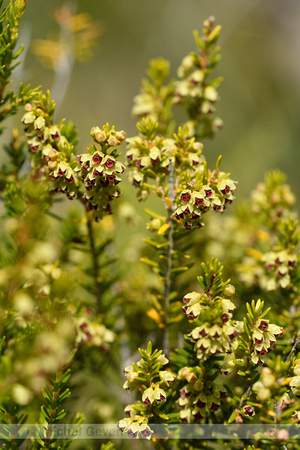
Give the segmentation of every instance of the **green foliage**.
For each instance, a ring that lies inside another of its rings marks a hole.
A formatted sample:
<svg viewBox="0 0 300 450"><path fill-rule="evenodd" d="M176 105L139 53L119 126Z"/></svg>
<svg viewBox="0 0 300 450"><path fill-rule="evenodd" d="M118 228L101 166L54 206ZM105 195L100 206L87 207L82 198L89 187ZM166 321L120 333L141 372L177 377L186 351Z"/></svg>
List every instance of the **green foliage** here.
<svg viewBox="0 0 300 450"><path fill-rule="evenodd" d="M1 437L5 439L5 442L3 448L12 449L17 449L22 446L26 438L22 430L22 424L27 421L27 416L21 413L21 406L16 404L12 401L7 400L2 403L0 410L0 416L1 422L3 428L1 433ZM12 423L16 430L15 436L12 439L9 428Z"/></svg>
<svg viewBox="0 0 300 450"><path fill-rule="evenodd" d="M194 37L197 49L184 58L177 72L179 80L173 80L166 84L169 73L169 62L161 58L150 61L147 73L149 79L144 79L140 94L136 96L133 111L134 116L138 118L148 118L157 123L158 132L166 136L171 134L175 125L172 119L173 115L172 111L174 104L185 109L188 119L185 125L189 131L189 137L194 135L198 138L211 137L223 126L222 120L215 116L215 105L218 99L217 89L222 81L222 76L210 80L210 75L220 60L220 47L216 45L222 28L219 25L215 26L215 20L212 16L203 23L203 34L201 38L198 32L194 30ZM151 140L154 136L148 135ZM138 125L139 131L143 134L141 130Z"/></svg>
<svg viewBox="0 0 300 450"><path fill-rule="evenodd" d="M73 440L71 439L57 439L57 434L53 428L53 424L60 423L67 413L63 408L63 406L71 394L70 390L65 387L71 375L71 369L64 368L61 372L57 373L51 384L50 388L45 387L42 391L42 394L44 398L45 404L41 406L41 424L45 425L43 428L43 433L38 437L40 438L34 440L33 448L39 449L46 448L57 448L66 449L72 444ZM81 413L72 418L70 422L78 429L78 425L84 421L84 417ZM68 359L71 360L73 355Z"/></svg>
<svg viewBox="0 0 300 450"><path fill-rule="evenodd" d="M24 11L26 4L25 0L18 0L16 1L10 0L9 5L5 8L2 9L0 16L0 45L1 49L0 54L0 66L1 70L0 83L0 122L17 112L18 107L30 101L36 97L38 89L32 89L28 86L24 87L21 82L18 93L17 95L12 91L7 91L6 89L11 80L12 72L20 63L19 57L23 50L23 45L16 49L18 40L18 33L19 23ZM1 127L0 132L4 131ZM0 6L2 7L3 1L2 1Z"/></svg>
<svg viewBox="0 0 300 450"><path fill-rule="evenodd" d="M149 67L147 71L147 75L149 79L143 79L140 94L133 99L135 104L132 111L134 116L140 119L144 117L151 119L156 131L163 134L168 134L173 128L173 124L172 119L173 115L172 111L174 91L174 82L172 81L167 84L165 84L169 75L170 63L166 60L162 58L154 59L149 62ZM142 127L146 125L137 124L138 128L141 133L146 136L149 136L149 139L153 139L155 134L149 130L146 134L146 130Z"/></svg>
<svg viewBox="0 0 300 450"><path fill-rule="evenodd" d="M137 437L139 433L146 438L151 438L151 430L147 422L162 423L169 420L170 416L165 413L166 409L163 405L168 403L168 396L172 394L172 389L169 388L175 377L171 372L165 370L161 370L163 366L167 364L168 360L161 351L155 350L152 353L152 344L149 342L146 350L138 349L142 359L124 369L127 380L123 387L131 391L138 389L142 394L142 399L136 403L126 407L125 412L129 417L118 422L118 426L122 431L126 431L129 437Z"/></svg>
<svg viewBox="0 0 300 450"><path fill-rule="evenodd" d="M115 450L115 445L111 442L107 442L109 443L103 444L101 446L101 450Z"/></svg>
<svg viewBox="0 0 300 450"><path fill-rule="evenodd" d="M194 30L194 36L197 47L197 51L191 53L183 59L182 63L178 70L178 77L181 79L175 85L175 95L174 102L179 105L185 107L189 120L187 123L191 131L197 138L212 137L218 130L222 129L223 125L222 120L214 116L215 110L215 104L218 99L217 89L222 81L222 77L218 77L210 80L210 74L221 59L220 52L220 47L216 45L220 34L221 29L220 25L215 26L215 17L209 17L203 24L203 37L200 37L198 32Z"/></svg>
<svg viewBox="0 0 300 450"><path fill-rule="evenodd" d="M14 129L12 134L12 139L10 143L4 146L4 150L8 157L8 166L4 163L2 167L0 186L2 192L5 188L5 184L11 180L18 178L20 171L25 161L27 153L25 146L25 142L20 139L18 133L17 129Z"/></svg>

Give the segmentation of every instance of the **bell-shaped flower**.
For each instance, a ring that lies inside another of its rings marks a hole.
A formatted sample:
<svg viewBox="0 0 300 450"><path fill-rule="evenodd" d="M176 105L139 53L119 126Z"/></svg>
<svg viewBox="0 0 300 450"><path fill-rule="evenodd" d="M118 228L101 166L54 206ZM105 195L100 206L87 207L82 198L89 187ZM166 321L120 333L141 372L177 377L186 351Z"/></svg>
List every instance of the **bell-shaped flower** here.
<svg viewBox="0 0 300 450"><path fill-rule="evenodd" d="M173 382L176 377L176 376L171 373L172 372L166 371L160 371L159 373L160 379L164 382L168 384Z"/></svg>
<svg viewBox="0 0 300 450"><path fill-rule="evenodd" d="M166 395L165 391L157 386L150 386L149 388L145 390L142 396L142 400L147 406L150 402L151 404L155 401L162 402L166 400Z"/></svg>
<svg viewBox="0 0 300 450"><path fill-rule="evenodd" d="M162 354L156 359L160 362L161 366L168 364L169 360L166 358L164 354Z"/></svg>

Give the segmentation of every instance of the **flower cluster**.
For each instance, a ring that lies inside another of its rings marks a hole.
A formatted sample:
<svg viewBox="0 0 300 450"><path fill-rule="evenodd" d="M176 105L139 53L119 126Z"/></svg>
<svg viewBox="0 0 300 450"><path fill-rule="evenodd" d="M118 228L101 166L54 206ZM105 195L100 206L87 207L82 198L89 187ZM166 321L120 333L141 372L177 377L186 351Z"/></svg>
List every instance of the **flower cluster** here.
<svg viewBox="0 0 300 450"><path fill-rule="evenodd" d="M69 199L75 198L77 194L79 181L74 171L76 164L76 160L72 145L64 134L64 128L62 124L56 125L53 124L53 116L55 108L54 102L50 100L49 90L45 96L40 94L38 103L29 103L25 105L26 113L23 115L22 120L31 156L33 169L39 172L39 176L47 174L54 183L52 191L65 193Z"/></svg>
<svg viewBox="0 0 300 450"><path fill-rule="evenodd" d="M69 155L71 154L72 148L65 137L65 144L62 148L60 144L57 151L53 147L47 145L43 150L44 158L46 165L44 170L48 173L50 178L53 182L54 187L52 189L53 192L58 192L65 193L70 200L74 199L78 195L79 180L74 170L76 166L76 162L74 154L70 159Z"/></svg>
<svg viewBox="0 0 300 450"><path fill-rule="evenodd" d="M127 433L128 437L132 439L142 437L142 438L151 439L151 435L152 431L147 423L147 417L135 414L133 416L125 418L119 421L117 425L120 430Z"/></svg>
<svg viewBox="0 0 300 450"><path fill-rule="evenodd" d="M267 291L272 291L278 288L285 289L290 285L291 281L291 274L295 269L298 262L297 254L290 254L289 249L276 252L270 252L266 253L262 256L261 261L264 262L267 270L267 276L262 278L263 286Z"/></svg>
<svg viewBox="0 0 300 450"><path fill-rule="evenodd" d="M148 385L147 389L143 388L142 398L142 402L147 406L154 403L166 401L166 392L159 386L164 385L169 386L169 383L173 381L176 377L169 371L160 370L162 366L169 362L167 358L160 352L159 356L155 355L155 359L157 366L151 377L150 382L148 380ZM148 374L152 369L153 365L153 361L147 363L143 357L140 361L125 368L124 371L127 380L123 386L127 390L133 391L139 386L141 382L140 378ZM135 379L139 378L139 380Z"/></svg>
<svg viewBox="0 0 300 450"><path fill-rule="evenodd" d="M85 344L91 346L101 347L105 353L106 352L109 351L111 345L114 341L116 337L115 333L105 327L105 325L95 320L91 320L86 317L79 317L81 318L75 319L76 323L76 344Z"/></svg>
<svg viewBox="0 0 300 450"><path fill-rule="evenodd" d="M115 147L122 144L127 134L123 131L115 131L114 127L110 128L108 123L101 128L95 127L91 129L91 136L93 137L94 143L88 153L77 156L78 167L75 169L82 181L85 189L83 200L86 202L88 210L93 212L93 217L97 220L101 219L103 216L112 212L111 203L114 198L118 198L121 194L116 185L122 180L119 175L124 172L125 168L117 159L118 155Z"/></svg>
<svg viewBox="0 0 300 450"><path fill-rule="evenodd" d="M219 36L221 26L215 26L215 19L211 16L204 24L203 32L204 36L201 39L196 32L194 36L198 48L198 52L192 52L183 59L177 73L180 80L175 83L175 90L174 103L185 106L191 119L188 123L194 135L197 125L203 126L200 132L203 136L211 136L218 130L222 129L223 123L220 118L214 117L215 105L218 99L217 89L223 78L219 78L209 81L208 76L214 66L219 62L220 57L218 48L214 49L215 44Z"/></svg>
<svg viewBox="0 0 300 450"><path fill-rule="evenodd" d="M274 324L270 324L268 320L264 319L260 319L254 322L252 337L253 346L253 350L251 356L251 361L255 364L261 365L264 361L264 356L271 351L275 344L277 336L281 336L283 332L282 328Z"/></svg>
<svg viewBox="0 0 300 450"><path fill-rule="evenodd" d="M189 188L180 191L176 201L178 206L175 212L175 218L180 221L184 222L185 228L189 230L194 227L198 227L200 228L204 225L202 219L202 215L210 210L221 212L224 211L226 204L231 204L234 198L234 192L237 186L237 183L226 177L225 173L216 171L212 176L208 184L203 184L202 182L194 184L193 182L189 183Z"/></svg>
<svg viewBox="0 0 300 450"><path fill-rule="evenodd" d="M121 180L119 175L126 169L117 159L118 155L115 147L122 144L127 134L123 131L115 131L114 127L110 128L108 124L104 125L102 129L98 127L92 128L91 133L94 143L88 153L80 155L76 158L73 144L67 139L68 135L74 139L74 130L67 126L60 125L53 125L53 117L55 106L52 100L50 103L50 95L48 91L46 96L40 95L38 104L28 103L25 108L26 112L22 119L30 150L33 157L33 168L39 172L39 177L47 174L53 182L52 191L65 193L70 200L81 195L80 189L82 181L85 192L82 199L87 203L87 209L93 212L93 217L97 220L101 219L105 214L110 214L112 210L110 202L120 196L120 191L116 186Z"/></svg>
<svg viewBox="0 0 300 450"><path fill-rule="evenodd" d="M273 386L276 382L276 378L275 376L269 368L265 367L266 368L263 368L261 373L260 380L256 382L253 386L253 390L256 394L257 398L259 401L263 401L267 400L271 398L272 392L271 390Z"/></svg>
<svg viewBox="0 0 300 450"><path fill-rule="evenodd" d="M161 187L163 186L167 175L170 175L170 167L172 163L175 179L184 170L194 173L203 170L204 157L202 155L203 144L194 140L196 138L186 139L187 129L183 130L180 127L177 134L174 139L155 136L158 124L150 119L143 119L142 124L138 124L142 137L136 137L127 139L127 150L126 154L128 167L130 167L129 178L133 185L139 188L139 200L145 200L149 193L149 188L148 179L158 180ZM158 189L157 194L160 194Z"/></svg>
<svg viewBox="0 0 300 450"><path fill-rule="evenodd" d="M174 83L165 84L169 75L170 67L170 62L162 58L158 58L149 61L149 67L147 71L148 78L143 79L142 83L142 87L139 94L134 99L134 106L132 110L133 116L139 119L143 117L150 117L153 121L157 121L159 124L158 131L165 134L168 130L172 116L172 112L174 89Z"/></svg>
<svg viewBox="0 0 300 450"><path fill-rule="evenodd" d="M30 344L30 354L24 355L15 353L16 349L16 342L11 342L11 351L14 351L14 362L17 375L12 378L23 386L27 386L31 392L40 394L40 390L44 387L46 381L62 367L69 355L71 346L74 344L74 330L72 322L70 318L64 318L58 322L57 330L51 329L45 330L39 334L33 339L27 339ZM41 320L41 329L45 324L45 317L43 323Z"/></svg>
<svg viewBox="0 0 300 450"><path fill-rule="evenodd" d="M269 400L274 400L277 392L282 389L281 385L284 378L278 376L268 367L264 367L261 372L259 381L255 382L253 386L253 391L255 392L257 400L261 402L265 402ZM287 392L280 396L278 401L277 399L277 405L284 409L290 402L290 398Z"/></svg>
<svg viewBox="0 0 300 450"><path fill-rule="evenodd" d="M142 397L137 410L130 405L125 408L125 414L131 418L122 420L118 423L119 427L125 431L132 431L131 424L136 421L144 423L145 419L145 415L152 417L153 408L154 409L166 401L167 397L167 390L170 384L174 381L175 377L170 371L161 368L169 362L161 351L155 350L152 354L152 344L149 342L146 350L139 349L141 360L125 368L124 371L127 380L124 385L124 389L132 391L137 389L141 392ZM141 415L136 415L137 411ZM140 416L144 417L141 420ZM135 432L139 431L137 428Z"/></svg>
<svg viewBox="0 0 300 450"><path fill-rule="evenodd" d="M183 300L185 304L183 311L191 320L198 319L194 322L199 325L194 328L188 336L195 344L194 349L199 360L204 361L211 355L222 353L230 353L234 348L236 339L241 329L241 324L231 320L232 316L232 312L236 306L228 299L220 297L211 300L206 293L201 294L196 292L186 294Z"/></svg>
<svg viewBox="0 0 300 450"><path fill-rule="evenodd" d="M205 418L212 412L216 412L219 410L222 399L226 398L227 394L226 390L215 383L211 381L205 381L205 376L204 369L200 367L183 367L178 374L178 379L183 381L186 383L180 391L180 397L178 401L178 406L180 409L179 415L182 422L193 423Z"/></svg>
<svg viewBox="0 0 300 450"><path fill-rule="evenodd" d="M261 236L257 241L255 247L248 249L249 256L244 257L241 264L238 267L240 274L241 281L249 285L259 284L262 289L269 291L273 291L277 289L284 290L292 290L294 286L297 271L298 261L297 249L300 237L298 222L291 218L287 221L281 221L278 227L279 232L275 234L276 244L272 244L272 236L262 231L257 232L258 237ZM262 249L263 251L257 250Z"/></svg>
<svg viewBox="0 0 300 450"><path fill-rule="evenodd" d="M57 290L56 285L60 282L61 278L64 278L62 270L57 264L49 264L42 265L38 268L34 269L32 273L30 278L26 282L23 287L34 291L37 296L43 298L54 296L52 291L56 292L57 296Z"/></svg>
<svg viewBox="0 0 300 450"><path fill-rule="evenodd" d="M264 182L259 183L254 191L252 192L251 199L252 210L255 215L265 215L271 226L277 226L283 218L290 214L290 209L295 203L295 197L289 185L285 183L286 181L286 175L277 170L266 174Z"/></svg>
<svg viewBox="0 0 300 450"><path fill-rule="evenodd" d="M52 124L52 109L54 110L53 103L49 104L45 104L43 101L38 103L29 103L25 105L25 113L22 118L22 122L24 126L24 130L27 137L27 141L29 148L32 153L41 154L45 146L48 145L55 144L55 148L57 142L60 142L61 136L58 126Z"/></svg>

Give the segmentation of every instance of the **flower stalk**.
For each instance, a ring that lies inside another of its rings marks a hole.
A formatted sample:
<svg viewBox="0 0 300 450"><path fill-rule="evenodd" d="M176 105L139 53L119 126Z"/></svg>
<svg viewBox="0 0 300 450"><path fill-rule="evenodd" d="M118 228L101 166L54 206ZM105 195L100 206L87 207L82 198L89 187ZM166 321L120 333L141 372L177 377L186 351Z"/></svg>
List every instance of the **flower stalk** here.
<svg viewBox="0 0 300 450"><path fill-rule="evenodd" d="M169 159L170 165L169 186L168 193L168 197L169 201L165 203L168 212L167 221L166 223L169 225L168 234L168 242L167 265L165 279L164 296L165 300L164 315L164 320L165 324L163 338L163 350L166 355L169 355L169 335L168 318L170 301L171 285L171 280L172 262L174 246L173 236L174 230L174 213L176 206L174 203L176 195L175 190L174 169L172 159Z"/></svg>
<svg viewBox="0 0 300 450"><path fill-rule="evenodd" d="M89 241L93 268L93 274L95 289L95 294L98 312L101 312L102 308L101 300L102 294L101 284L99 280L100 278L100 272L99 268L98 257L96 247L94 231L93 222L90 211L86 207L86 221Z"/></svg>

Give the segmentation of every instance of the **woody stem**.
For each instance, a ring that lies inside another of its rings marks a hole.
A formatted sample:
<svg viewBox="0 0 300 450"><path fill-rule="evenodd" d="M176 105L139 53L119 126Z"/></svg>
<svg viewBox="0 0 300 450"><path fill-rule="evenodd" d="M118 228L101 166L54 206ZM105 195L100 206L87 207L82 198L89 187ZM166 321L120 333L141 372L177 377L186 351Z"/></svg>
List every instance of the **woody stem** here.
<svg viewBox="0 0 300 450"><path fill-rule="evenodd" d="M289 354L286 359L286 361L290 360L292 355L296 349L296 348L300 341L300 336L297 336L299 337L294 340L294 344Z"/></svg>
<svg viewBox="0 0 300 450"><path fill-rule="evenodd" d="M93 225L92 220L87 210L86 218L87 216L87 225L88 235L90 243L91 255L92 257L93 271L95 287L95 291L98 308L99 312L101 309L101 285L99 281L99 269L98 258L95 241Z"/></svg>
<svg viewBox="0 0 300 450"><path fill-rule="evenodd" d="M175 208L174 204L175 196L174 187L175 183L174 176L174 169L173 164L171 159L169 159L170 165L169 188L168 192L168 196L173 206L168 206L168 210L167 223L169 225L168 234L168 241L167 266L165 278L165 284L164 293L165 303L164 308L165 318L164 323L165 323L163 335L163 349L165 354L169 354L169 336L168 321L171 287L172 260L174 248L173 233L174 232L173 215Z"/></svg>

